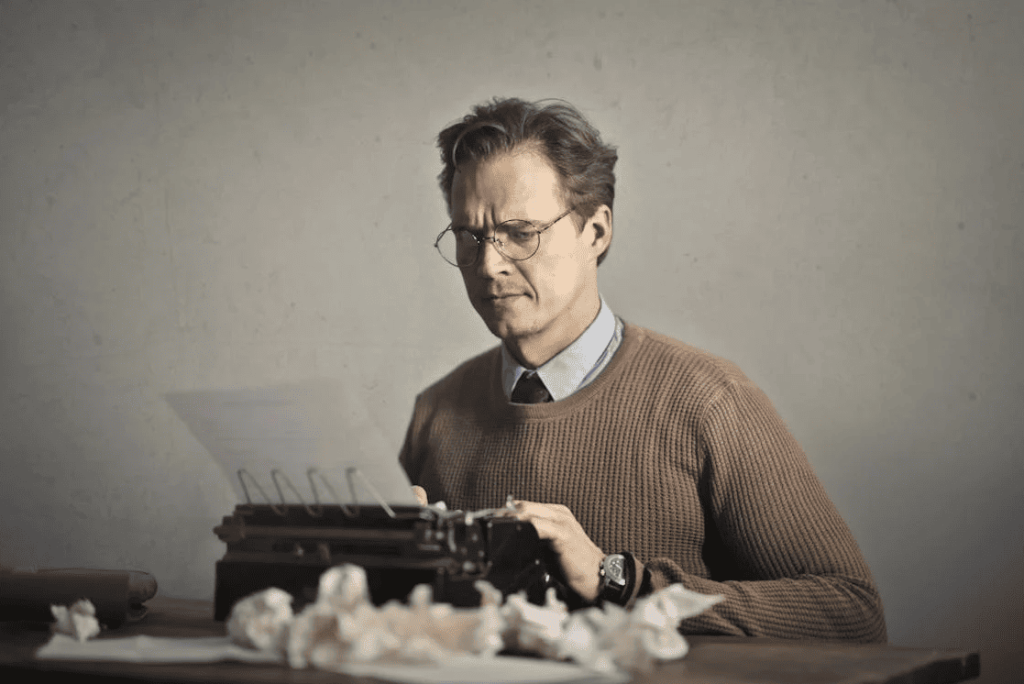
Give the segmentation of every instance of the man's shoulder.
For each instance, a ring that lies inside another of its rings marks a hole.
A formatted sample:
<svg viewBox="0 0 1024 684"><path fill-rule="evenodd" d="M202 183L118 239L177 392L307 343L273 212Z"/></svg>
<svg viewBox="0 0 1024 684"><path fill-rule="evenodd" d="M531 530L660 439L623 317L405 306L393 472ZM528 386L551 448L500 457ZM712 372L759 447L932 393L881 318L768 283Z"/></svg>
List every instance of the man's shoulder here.
<svg viewBox="0 0 1024 684"><path fill-rule="evenodd" d="M655 365L660 370L685 374L689 382L693 382L698 378L717 383L749 382L748 378L736 364L730 360L669 336L638 325L626 322L625 327L625 335L635 338L634 353Z"/></svg>
<svg viewBox="0 0 1024 684"><path fill-rule="evenodd" d="M486 390L488 380L493 379L495 370L500 364L500 346L495 346L461 363L448 373L424 389L420 394L421 398L435 398L457 394L464 395L467 389L474 387L481 391Z"/></svg>

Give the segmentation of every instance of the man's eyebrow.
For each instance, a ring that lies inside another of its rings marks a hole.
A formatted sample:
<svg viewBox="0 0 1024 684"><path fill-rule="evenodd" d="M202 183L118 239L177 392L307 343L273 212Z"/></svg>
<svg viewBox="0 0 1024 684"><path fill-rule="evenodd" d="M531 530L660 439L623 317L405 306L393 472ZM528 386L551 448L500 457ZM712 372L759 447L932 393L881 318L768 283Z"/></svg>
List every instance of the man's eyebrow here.
<svg viewBox="0 0 1024 684"><path fill-rule="evenodd" d="M452 221L451 224L451 230L456 231L465 231L473 233L483 233L487 231L487 227L479 227L456 221ZM513 222L520 222L532 225L534 225L538 222L527 219L517 218L510 218L495 224L498 226Z"/></svg>

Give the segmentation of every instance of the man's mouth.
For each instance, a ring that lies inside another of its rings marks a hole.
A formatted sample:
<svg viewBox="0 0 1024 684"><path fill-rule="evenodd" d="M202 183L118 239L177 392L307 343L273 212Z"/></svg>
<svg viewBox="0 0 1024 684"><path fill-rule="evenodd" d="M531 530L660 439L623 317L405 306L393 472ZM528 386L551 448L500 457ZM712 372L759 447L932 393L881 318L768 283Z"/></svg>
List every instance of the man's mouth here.
<svg viewBox="0 0 1024 684"><path fill-rule="evenodd" d="M500 294L492 294L484 295L481 299L482 304L489 307L502 308L509 306L520 298L526 296L522 293L502 293Z"/></svg>

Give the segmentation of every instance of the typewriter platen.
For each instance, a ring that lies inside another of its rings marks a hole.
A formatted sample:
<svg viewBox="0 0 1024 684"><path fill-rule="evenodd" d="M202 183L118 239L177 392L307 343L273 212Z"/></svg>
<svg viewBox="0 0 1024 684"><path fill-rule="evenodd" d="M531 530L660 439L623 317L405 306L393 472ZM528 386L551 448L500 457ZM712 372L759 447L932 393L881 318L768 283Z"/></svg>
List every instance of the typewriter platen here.
<svg viewBox="0 0 1024 684"><path fill-rule="evenodd" d="M315 599L320 575L330 567L348 562L365 568L372 600L378 605L392 599L405 600L412 588L420 583L432 585L435 601L461 606L479 606L480 596L473 584L484 579L506 595L525 591L528 600L541 605L548 587L554 587L560 598L574 607L573 593L559 581L558 567L546 542L538 538L534 525L501 515L501 509L468 513L415 506L390 506L383 502L379 505L241 504L213 530L228 547L223 559L216 563L215 618L224 621L236 601L252 593L275 586L292 594L296 611Z"/></svg>

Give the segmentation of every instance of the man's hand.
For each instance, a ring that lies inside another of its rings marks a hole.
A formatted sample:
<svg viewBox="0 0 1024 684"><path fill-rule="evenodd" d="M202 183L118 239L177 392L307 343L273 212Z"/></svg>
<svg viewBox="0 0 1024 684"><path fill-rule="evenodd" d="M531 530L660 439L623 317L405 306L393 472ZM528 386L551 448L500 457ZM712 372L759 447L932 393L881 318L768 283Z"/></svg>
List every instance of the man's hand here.
<svg viewBox="0 0 1024 684"><path fill-rule="evenodd" d="M421 506L428 506L428 501L427 494L424 488L417 485L413 485L412 490L418 501Z"/></svg>
<svg viewBox="0 0 1024 684"><path fill-rule="evenodd" d="M546 504L523 501L515 501L516 511L513 515L520 520L532 523L536 529L540 538L550 540L556 553L568 584L584 599L592 601L597 598L599 590L599 572L605 554L588 536L570 509L563 505L555 504Z"/></svg>

